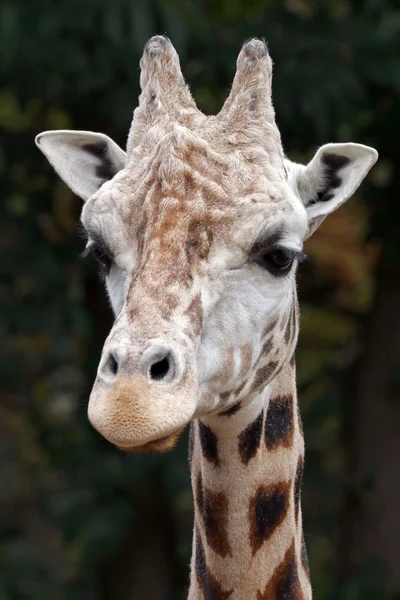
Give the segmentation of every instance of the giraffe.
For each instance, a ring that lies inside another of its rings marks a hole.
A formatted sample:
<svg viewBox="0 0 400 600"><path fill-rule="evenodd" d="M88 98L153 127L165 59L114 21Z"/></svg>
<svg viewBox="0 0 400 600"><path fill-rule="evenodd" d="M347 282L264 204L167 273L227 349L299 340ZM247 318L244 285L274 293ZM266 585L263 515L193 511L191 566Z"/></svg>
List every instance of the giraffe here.
<svg viewBox="0 0 400 600"><path fill-rule="evenodd" d="M39 134L35 142L61 177L84 202L81 219L87 235L86 253L93 253L100 264L115 320L103 349L88 408L89 421L111 444L130 452L170 450L185 427L190 423L189 458L194 499L194 527L189 600L311 600L312 593L303 534L300 494L304 457L304 443L297 399L294 355L298 333L298 310L295 274L303 255L303 241L355 191L377 159L375 149L355 143L327 144L319 148L308 165L293 164L284 154L271 100L272 64L265 42L253 38L240 51L232 89L218 116L205 116L196 106L181 73L178 55L167 37L155 36L147 42L141 62L141 93L129 133L126 152L104 134L81 131L50 131Z"/></svg>

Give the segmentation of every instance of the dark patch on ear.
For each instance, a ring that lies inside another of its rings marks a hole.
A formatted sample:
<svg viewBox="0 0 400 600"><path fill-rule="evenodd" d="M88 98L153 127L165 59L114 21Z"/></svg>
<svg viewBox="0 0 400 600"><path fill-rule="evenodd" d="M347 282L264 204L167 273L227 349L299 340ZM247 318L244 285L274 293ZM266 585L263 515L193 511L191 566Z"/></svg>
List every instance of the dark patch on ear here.
<svg viewBox="0 0 400 600"><path fill-rule="evenodd" d="M294 499L295 515L296 523L298 522L300 506L301 494L301 490L302 480L303 474L304 460L301 455L298 460L294 485Z"/></svg>
<svg viewBox="0 0 400 600"><path fill-rule="evenodd" d="M229 592L223 590L220 584L210 572L206 564L206 561L204 549L198 529L196 527L195 538L195 544L196 550L195 563L196 575L199 586L202 591L205 600L228 600L233 592L233 590L227 591Z"/></svg>
<svg viewBox="0 0 400 600"><path fill-rule="evenodd" d="M96 176L104 182L111 180L118 172L116 166L113 161L109 158L108 153L108 147L106 142L99 142L95 143L91 143L83 145L82 149L91 154L100 160L100 164L95 167Z"/></svg>
<svg viewBox="0 0 400 600"><path fill-rule="evenodd" d="M321 160L324 164L328 168L333 172L334 171L336 172L345 166L350 163L350 159L343 155L332 153L326 153L326 152L322 154ZM338 187L337 185L332 187Z"/></svg>
<svg viewBox="0 0 400 600"><path fill-rule="evenodd" d="M287 551L283 560L279 566L275 570L272 576L263 592L257 591L257 600L304 600L304 595L301 588L296 561L295 544L294 540Z"/></svg>
<svg viewBox="0 0 400 600"><path fill-rule="evenodd" d="M262 545L274 532L283 521L287 513L289 505L289 498L290 482L267 486L261 485L257 490L254 496L250 499L249 510L250 536L250 542L252 549L253 557Z"/></svg>
<svg viewBox="0 0 400 600"><path fill-rule="evenodd" d="M251 458L255 457L261 439L264 411L261 411L260 415L251 423L245 428L239 436L238 448L240 457L243 464L247 465Z"/></svg>
<svg viewBox="0 0 400 600"><path fill-rule="evenodd" d="M321 155L321 162L323 166L324 178L323 188L318 191L315 198L310 199L306 206L310 206L319 202L325 202L330 200L334 197L334 193L332 190L337 189L342 183L342 179L339 177L338 173L342 168L350 163L350 159L343 155L326 152Z"/></svg>
<svg viewBox="0 0 400 600"><path fill-rule="evenodd" d="M220 413L219 412L219 416L228 417L230 417L237 413L240 410L241 406L241 402L238 402L226 410Z"/></svg>
<svg viewBox="0 0 400 600"><path fill-rule="evenodd" d="M281 445L288 447L291 445L294 430L293 409L293 397L291 393L287 395L277 396L271 399L267 411L265 429L265 443L268 450L272 450Z"/></svg>
<svg viewBox="0 0 400 600"><path fill-rule="evenodd" d="M227 527L228 523L228 498L224 492L214 492L203 486L201 474L198 474L196 484L196 499L197 507L204 523L204 529L208 545L218 554L223 557L231 554L231 549L229 544Z"/></svg>
<svg viewBox="0 0 400 600"><path fill-rule="evenodd" d="M199 432L202 451L204 457L210 462L217 466L219 465L218 446L218 442L217 437L213 431L200 420L198 421L199 427Z"/></svg>

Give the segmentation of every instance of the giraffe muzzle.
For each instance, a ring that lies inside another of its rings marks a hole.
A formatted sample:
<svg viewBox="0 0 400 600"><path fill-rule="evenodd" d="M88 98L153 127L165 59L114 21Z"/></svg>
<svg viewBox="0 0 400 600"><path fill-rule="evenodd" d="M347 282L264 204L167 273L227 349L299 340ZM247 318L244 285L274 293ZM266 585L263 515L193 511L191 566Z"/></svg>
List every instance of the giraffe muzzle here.
<svg viewBox="0 0 400 600"><path fill-rule="evenodd" d="M194 357L188 348L179 348L177 344L167 343L157 339L147 343L142 352L131 345L106 343L99 366L97 377L90 396L88 411L90 423L108 440L122 449L132 451L139 450L162 451L170 448L180 433L192 418L196 410L197 392L197 376Z"/></svg>

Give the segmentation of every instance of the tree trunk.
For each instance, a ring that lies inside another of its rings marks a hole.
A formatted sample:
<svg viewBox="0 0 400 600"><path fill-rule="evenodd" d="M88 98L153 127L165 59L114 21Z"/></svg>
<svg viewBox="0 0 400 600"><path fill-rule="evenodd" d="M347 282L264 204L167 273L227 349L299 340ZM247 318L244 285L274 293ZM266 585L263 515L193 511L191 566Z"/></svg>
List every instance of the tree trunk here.
<svg viewBox="0 0 400 600"><path fill-rule="evenodd" d="M149 478L145 478L132 492L132 501L134 505L136 516L133 532L128 534L121 546L114 555L102 562L98 570L98 592L97 596L99 600L169 600L176 581L175 546L176 538L174 534L173 517L165 489Z"/></svg>
<svg viewBox="0 0 400 600"><path fill-rule="evenodd" d="M356 368L352 370L351 392L346 399L349 404L345 409L350 418L347 424L348 482L342 524L342 534L339 555L341 578L345 581L357 574L361 566L371 559L375 560L380 566L387 585L392 589L400 589L400 356L400 234L400 156L391 158L393 166L393 180L385 195L386 207L386 219L381 258L377 270L375 300L366 331L364 349Z"/></svg>

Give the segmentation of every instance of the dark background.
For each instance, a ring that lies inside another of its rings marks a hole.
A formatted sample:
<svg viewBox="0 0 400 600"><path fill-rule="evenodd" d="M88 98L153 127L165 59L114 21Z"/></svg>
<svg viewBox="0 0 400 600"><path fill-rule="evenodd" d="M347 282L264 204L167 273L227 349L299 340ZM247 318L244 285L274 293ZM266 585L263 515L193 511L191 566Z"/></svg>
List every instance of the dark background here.
<svg viewBox="0 0 400 600"><path fill-rule="evenodd" d="M82 260L78 223L81 202L59 181L33 142L36 133L62 127L106 132L123 147L138 94L138 62L145 42L152 34L167 33L180 53L182 68L200 108L209 113L217 112L228 92L242 42L252 36L266 37L275 64L274 101L287 155L306 162L320 144L331 141L356 141L377 147L381 158L353 199L325 222L305 247L311 259L300 269L299 288L302 309L301 336L298 352L298 379L307 451L303 505L315 600L380 600L400 598L400 366L400 145L400 8L396 0L288 0L281 2L270 0L3 0L0 6L0 64L1 308L0 499L1 503L0 600L175 600L186 597L191 538L192 508L185 435L172 454L128 457L101 439L89 426L85 410L101 349L112 319L93 259Z"/></svg>

